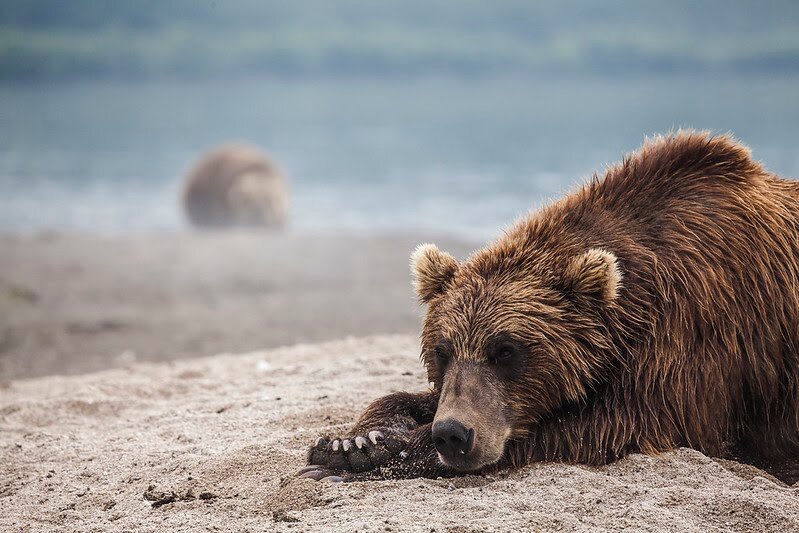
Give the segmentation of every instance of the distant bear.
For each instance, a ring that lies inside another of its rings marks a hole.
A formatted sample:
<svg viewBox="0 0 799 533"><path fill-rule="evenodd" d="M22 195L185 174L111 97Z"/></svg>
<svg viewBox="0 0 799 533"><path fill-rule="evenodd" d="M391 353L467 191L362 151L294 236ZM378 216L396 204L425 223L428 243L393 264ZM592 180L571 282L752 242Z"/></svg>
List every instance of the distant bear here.
<svg viewBox="0 0 799 533"><path fill-rule="evenodd" d="M186 176L183 198L187 216L194 225L209 227L248 226L280 226L285 222L288 202L285 180L276 166L256 148L244 145L224 145L205 154Z"/></svg>
<svg viewBox="0 0 799 533"><path fill-rule="evenodd" d="M346 438L322 438L311 449L302 476L335 480L444 476L518 466L544 460L602 465L634 452L654 453L686 445L710 455L738 458L779 473L799 457L799 185L770 174L750 157L748 149L726 136L681 132L646 142L641 150L567 197L523 219L496 242L462 263L431 245L420 246L411 258L417 294L428 307L422 335L422 356L433 389L419 394L395 393L373 402Z"/></svg>

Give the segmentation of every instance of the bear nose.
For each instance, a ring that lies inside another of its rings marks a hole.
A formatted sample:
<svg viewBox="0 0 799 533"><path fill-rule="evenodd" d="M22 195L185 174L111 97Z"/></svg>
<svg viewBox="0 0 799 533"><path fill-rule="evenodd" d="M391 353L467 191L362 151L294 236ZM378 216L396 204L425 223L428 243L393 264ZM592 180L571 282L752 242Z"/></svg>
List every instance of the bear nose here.
<svg viewBox="0 0 799 533"><path fill-rule="evenodd" d="M471 451L474 439L474 429L468 429L461 423L452 419L448 419L434 423L432 430L432 435L435 448L443 457L450 459L465 455Z"/></svg>

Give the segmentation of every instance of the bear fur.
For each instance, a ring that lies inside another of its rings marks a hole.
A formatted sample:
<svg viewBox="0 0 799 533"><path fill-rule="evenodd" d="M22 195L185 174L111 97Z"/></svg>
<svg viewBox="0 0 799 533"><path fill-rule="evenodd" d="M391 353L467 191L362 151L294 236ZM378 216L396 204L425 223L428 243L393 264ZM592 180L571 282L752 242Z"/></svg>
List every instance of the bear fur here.
<svg viewBox="0 0 799 533"><path fill-rule="evenodd" d="M304 477L356 479L451 475L512 467L545 460L602 465L635 452L652 454L685 445L713 456L731 457L751 462L789 480L799 457L799 185L771 174L752 158L748 149L729 137L688 131L648 140L641 149L567 197L521 219L498 240L462 263L431 245L421 245L411 257L416 293L428 307L422 334L422 356L433 388L420 394L397 393L375 401L344 439L321 438L310 450Z"/></svg>
<svg viewBox="0 0 799 533"><path fill-rule="evenodd" d="M183 201L187 217L192 224L203 227L259 226L280 226L285 223L288 203L285 179L275 164L254 146L232 144L220 146L206 153L187 174L184 182Z"/></svg>

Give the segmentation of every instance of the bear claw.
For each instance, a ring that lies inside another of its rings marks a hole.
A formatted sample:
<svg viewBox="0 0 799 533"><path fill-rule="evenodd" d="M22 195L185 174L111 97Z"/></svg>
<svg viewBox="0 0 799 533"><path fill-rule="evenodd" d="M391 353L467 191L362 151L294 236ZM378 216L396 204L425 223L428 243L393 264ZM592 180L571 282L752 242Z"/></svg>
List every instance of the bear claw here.
<svg viewBox="0 0 799 533"><path fill-rule="evenodd" d="M322 469L313 469L297 474L301 478L309 478L318 481L322 480L328 477L331 477L331 473L329 471Z"/></svg>
<svg viewBox="0 0 799 533"><path fill-rule="evenodd" d="M373 430L368 433L368 437L370 441L371 441L373 445L377 445L378 444L378 440L382 440L385 438L384 437L383 433L379 431Z"/></svg>
<svg viewBox="0 0 799 533"><path fill-rule="evenodd" d="M324 468L320 465L308 465L299 470L296 475L301 476L301 475L311 471L323 469Z"/></svg>
<svg viewBox="0 0 799 533"><path fill-rule="evenodd" d="M338 482L342 482L346 479L337 473L321 465L308 465L297 472L296 477L303 478L312 479L316 481L325 481L334 483Z"/></svg>

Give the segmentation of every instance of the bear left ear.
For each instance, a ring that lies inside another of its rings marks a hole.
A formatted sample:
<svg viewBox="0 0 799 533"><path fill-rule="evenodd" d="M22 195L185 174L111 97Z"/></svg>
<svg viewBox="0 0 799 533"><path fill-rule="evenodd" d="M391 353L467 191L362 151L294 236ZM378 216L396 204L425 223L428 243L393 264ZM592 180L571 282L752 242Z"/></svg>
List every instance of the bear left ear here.
<svg viewBox="0 0 799 533"><path fill-rule="evenodd" d="M622 276L618 264L617 257L611 252L597 248L592 248L583 254L573 257L567 265L563 276L565 287L571 293L598 297L609 303L616 299L621 283Z"/></svg>
<svg viewBox="0 0 799 533"><path fill-rule="evenodd" d="M441 251L433 244L423 244L418 246L412 254L410 261L414 287L418 296L423 303L427 303L432 299L445 291L447 285L454 276L459 267L458 262L450 255Z"/></svg>

